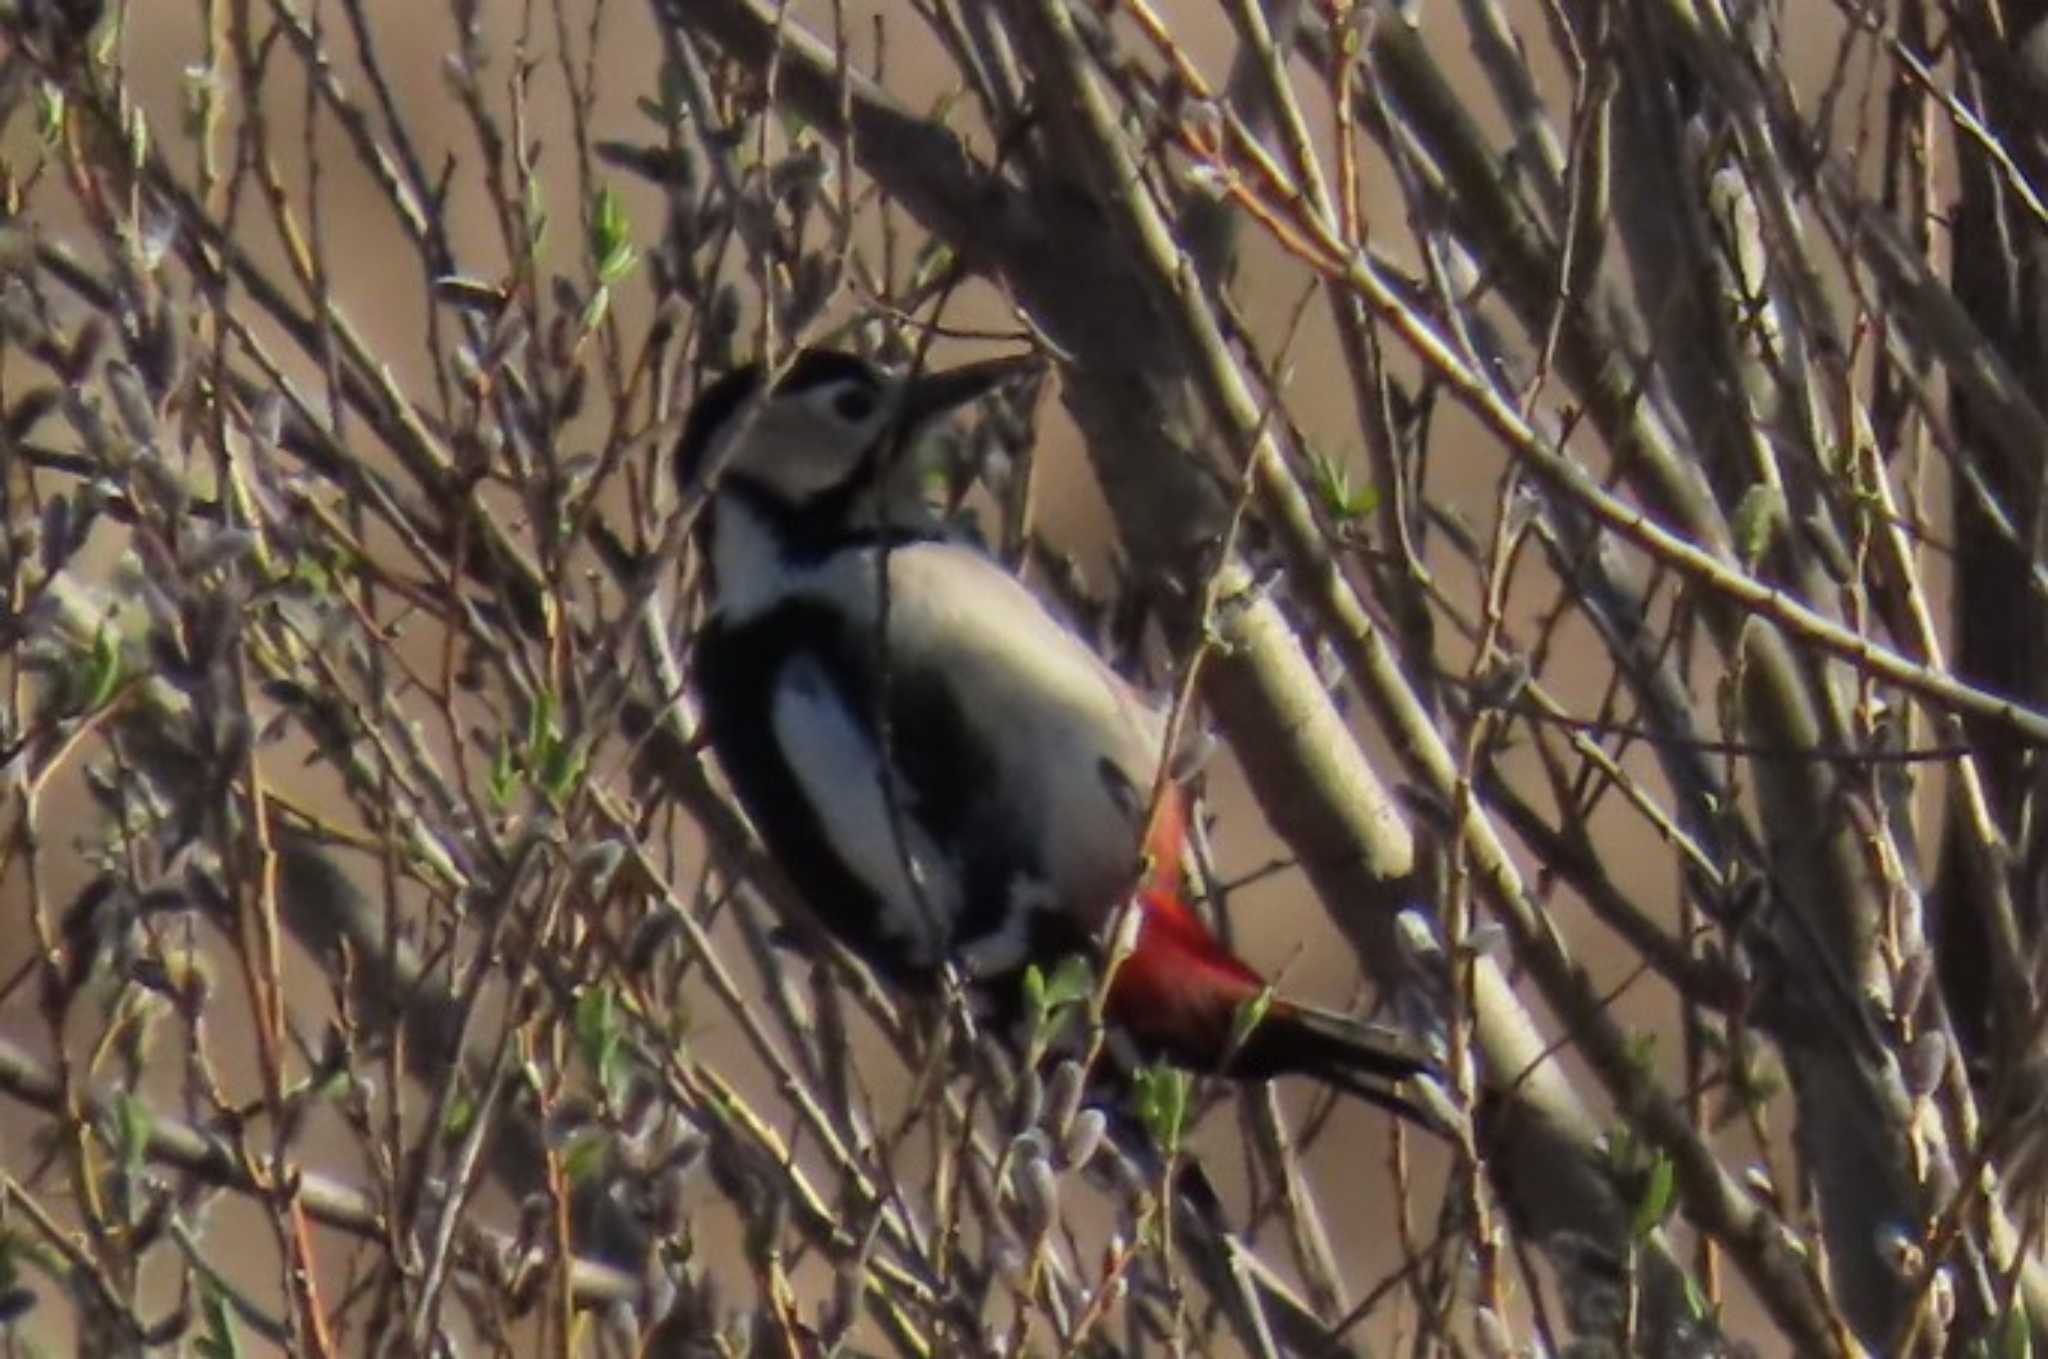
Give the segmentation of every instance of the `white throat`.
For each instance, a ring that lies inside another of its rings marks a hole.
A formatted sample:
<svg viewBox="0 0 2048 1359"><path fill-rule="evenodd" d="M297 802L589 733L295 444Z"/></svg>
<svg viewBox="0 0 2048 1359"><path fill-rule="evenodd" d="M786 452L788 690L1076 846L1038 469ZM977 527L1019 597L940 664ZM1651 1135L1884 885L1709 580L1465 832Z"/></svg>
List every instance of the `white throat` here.
<svg viewBox="0 0 2048 1359"><path fill-rule="evenodd" d="M743 496L727 495L718 499L709 551L717 587L715 606L730 623L747 622L795 594L818 592L821 579L844 577L846 564L836 552L826 560L789 560L785 540L774 531L773 510L765 510ZM949 541L935 508L921 499L898 498L887 501L888 529L916 541ZM871 495L858 497L848 517L847 528L878 528L884 502ZM860 548L854 555L870 574L875 569L873 551ZM828 594L843 593L826 586Z"/></svg>
<svg viewBox="0 0 2048 1359"><path fill-rule="evenodd" d="M715 609L731 623L749 622L794 592L806 571L786 561L783 544L761 512L740 496L723 496L717 503L710 541L710 560L716 584Z"/></svg>

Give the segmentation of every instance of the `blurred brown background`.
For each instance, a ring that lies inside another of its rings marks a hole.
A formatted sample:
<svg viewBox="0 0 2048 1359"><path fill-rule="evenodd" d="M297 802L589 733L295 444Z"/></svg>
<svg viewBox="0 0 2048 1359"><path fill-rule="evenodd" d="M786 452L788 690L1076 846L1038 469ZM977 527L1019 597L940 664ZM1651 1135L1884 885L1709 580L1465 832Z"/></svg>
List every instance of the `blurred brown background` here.
<svg viewBox="0 0 2048 1359"><path fill-rule="evenodd" d="M412 252L376 201L351 156L327 155L320 188L329 235L325 241L345 310L409 381L428 301ZM1355 1297L1399 1263L1380 1200L1390 1134L1382 1115L1344 1105L1306 1157ZM1353 1002L1360 982L1348 950L1293 872L1281 871L1231 896L1241 950L1293 994L1339 1007ZM160 141L174 157L190 154L176 133L184 85L205 60L194 7L155 0L132 10L126 56ZM1101 580L1110 570L1107 516L1070 429L1051 400L1047 403L1039 518ZM643 8L613 3L604 8L601 102L591 115L594 135L632 138L644 129L634 101L655 87L660 51ZM1348 391L1337 381L1325 314L1313 308L1292 347L1294 412L1324 449L1348 455L1363 476ZM429 5L377 7L397 98L415 116L444 100L442 62L451 42L449 20ZM454 218L472 233L459 243L465 271L488 280L505 268L472 168L473 150L459 121L426 115L412 120L429 164L453 163ZM923 108L944 92L934 83L943 73L917 20L896 5L848 3L843 17L860 59L870 56L876 24L887 27L887 83L906 104ZM1503 461L1482 437L1469 432L1439 435L1433 477L1442 496L1462 508L1475 528L1492 522ZM1259 869L1280 852L1228 764L1219 754L1209 784L1221 867L1226 879ZM1277 344L1301 299L1304 280L1296 264L1254 239L1236 292L1264 342ZM1559 925L1635 1027L1663 1030L1671 1018L1626 990L1629 961L1563 894L1553 897ZM1227 29L1203 0L1173 4L1178 37L1219 77L1232 49ZM552 148L542 156L543 191L554 209L553 253L577 249L575 190L567 156ZM1824 78L1839 38L1830 5L1794 4L1794 20L1811 27L1787 45L1811 62L1802 78ZM209 1219L212 1234L250 1232L251 1247L237 1262L259 1292L276 1274L267 1238L225 1204ZM732 1224L715 1195L705 1191L699 1246L706 1259L731 1261L734 1290L751 1287L727 1236ZM1601 845L1610 866L1624 880L1667 870L1668 855L1623 831ZM740 1037L712 1026L698 1036L703 1054L767 1097ZM41 819L53 839L91 816L74 777L48 789ZM21 902L0 901L0 970L10 974L33 955ZM1227 1109L1210 1118L1202 1138L1228 1195L1241 1193L1229 1147L1240 1131ZM292 1004L309 1033L329 1006L323 973L294 958ZM488 42L500 68L520 58L521 6L500 5L487 14ZM558 149L569 134L555 83L538 81L548 96L526 112L533 137ZM37 1121L0 1104L0 1139L14 1168L30 1164ZM1608 677L1606 660L1587 646L1582 673L1561 653L1549 678L1560 692L1580 694ZM956 324L1008 327L1003 301L984 287L947 317ZM621 175L616 182L643 237L660 219L661 201L645 187ZM50 897L66 901L88 874L82 859L61 853L51 856ZM891 1062L864 1073L882 1111L907 1097L906 1077ZM27 987L0 1014L0 1030L40 1043L43 1028L22 1018L33 1000ZM235 1052L231 1016L241 1003L226 987L213 1040L222 1055ZM1540 3L1509 7L1531 47L1543 47ZM268 113L296 130L304 108L282 88L272 91ZM828 30L833 10L821 0L791 5L792 20ZM646 316L645 299L633 280L619 292L615 307L631 323ZM252 207L245 238L254 249L277 251L269 226ZM112 576L124 545L105 527L96 560ZM277 775L319 794L321 774L276 762ZM338 1136L319 1148L337 1158L326 1167L346 1175L353 1142ZM525 58L553 60L552 34L529 34ZM1367 1334L1391 1353L1399 1338L1389 1322L1376 1322ZM1521 622L1549 602L1533 590L1515 602ZM1471 579L1443 580L1453 598L1474 604ZM307 192L303 166L282 166L291 194ZM1312 1091L1288 1088L1285 1099L1298 1115L1312 1104ZM829 1290L831 1273L818 1265L798 1282ZM68 225L53 212L38 228L61 237ZM1464 659L1448 637L1443 662L1455 671ZM345 1271L346 1251L329 1246L337 1278ZM1657 774L1644 760L1636 771L1654 784ZM1676 1045L1666 1041L1657 1055L1669 1063ZM1492 120L1492 104L1482 99L1478 116ZM1424 1151L1425 1176L1441 1173ZM14 138L33 135L18 118ZM339 138L330 120L321 135Z"/></svg>

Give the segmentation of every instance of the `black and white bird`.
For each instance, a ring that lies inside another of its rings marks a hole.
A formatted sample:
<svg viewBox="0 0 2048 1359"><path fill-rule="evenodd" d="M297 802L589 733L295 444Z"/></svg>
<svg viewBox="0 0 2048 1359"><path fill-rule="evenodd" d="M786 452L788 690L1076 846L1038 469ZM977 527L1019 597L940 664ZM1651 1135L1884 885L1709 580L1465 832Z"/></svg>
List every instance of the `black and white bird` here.
<svg viewBox="0 0 2048 1359"><path fill-rule="evenodd" d="M705 388L689 415L678 447L677 474L686 496L712 484L695 536L710 574L711 612L694 645L694 675L708 737L744 809L816 918L898 985L931 986L949 963L976 986L1003 995L1032 963L1044 967L1091 948L1131 901L1139 923L1109 988L1107 1016L1145 1050L1191 1069L1255 1079L1300 1072L1409 1113L1398 1083L1430 1067L1419 1049L1374 1027L1277 999L1247 1011L1268 990L1262 977L1224 948L1187 903L1182 876L1184 813L1174 784L1160 780L1164 717L999 564L902 510L900 452L929 424L1020 373L1019 361L1001 360L899 379L846 352L803 351L763 399L764 369L745 366Z"/></svg>

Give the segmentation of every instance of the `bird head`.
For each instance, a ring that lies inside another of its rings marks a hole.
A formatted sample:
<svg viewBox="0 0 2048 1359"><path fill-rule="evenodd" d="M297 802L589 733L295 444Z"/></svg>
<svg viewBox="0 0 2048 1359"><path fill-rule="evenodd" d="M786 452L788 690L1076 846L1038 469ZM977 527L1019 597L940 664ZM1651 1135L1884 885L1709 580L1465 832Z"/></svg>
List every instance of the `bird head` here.
<svg viewBox="0 0 2048 1359"><path fill-rule="evenodd" d="M707 485L739 489L783 515L825 514L844 525L857 519L860 504L890 501L901 452L933 421L1037 366L1035 358L1001 358L934 372L893 375L848 352L809 348L799 353L764 399L760 396L766 371L760 363L741 367L707 387L693 406L678 444L676 474L685 499Z"/></svg>

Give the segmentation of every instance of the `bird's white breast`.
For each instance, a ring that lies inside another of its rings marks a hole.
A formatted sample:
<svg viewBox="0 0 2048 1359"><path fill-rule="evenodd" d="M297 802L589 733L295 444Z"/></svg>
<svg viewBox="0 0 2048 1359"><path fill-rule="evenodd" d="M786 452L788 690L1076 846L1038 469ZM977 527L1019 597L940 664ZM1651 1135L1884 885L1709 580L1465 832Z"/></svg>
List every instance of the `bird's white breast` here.
<svg viewBox="0 0 2048 1359"><path fill-rule="evenodd" d="M887 553L889 655L915 663L921 675L943 674L1002 782L995 792L1017 825L1039 827L1039 860L1046 867L1052 903L1094 926L1111 910L1133 877L1146 798L1158 767L1162 725L1153 709L1015 579L973 550L945 543L925 542L839 555L827 561L804 586L850 616L872 621L883 606L877 556ZM896 733L897 740L918 740L915 730Z"/></svg>
<svg viewBox="0 0 2048 1359"><path fill-rule="evenodd" d="M743 625L786 601L823 605L858 629L872 629L886 607L888 645L884 662L915 669L922 684L941 682L951 691L999 787L987 791L1012 829L1032 832L1043 880L1015 882L1012 893L1070 913L1091 929L1106 919L1134 878L1147 797L1158 767L1163 726L1158 714L1020 583L984 556L964 546L932 541L852 548L816 561L790 560L750 508L721 504L713 545L719 611L729 624ZM879 790L882 763L865 729L819 684L800 679L775 697L776 733L823 817L836 849L888 898L895 913L921 912ZM925 839L912 846L911 863L933 855L925 897L948 892L938 848ZM912 722L898 722L890 738L899 745L931 738ZM925 922L904 914L895 933L911 933ZM879 572L884 559L889 573L885 592Z"/></svg>

